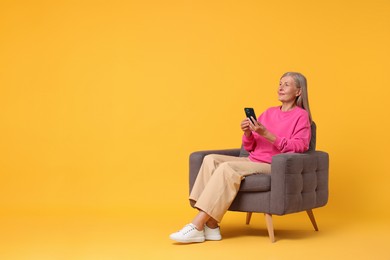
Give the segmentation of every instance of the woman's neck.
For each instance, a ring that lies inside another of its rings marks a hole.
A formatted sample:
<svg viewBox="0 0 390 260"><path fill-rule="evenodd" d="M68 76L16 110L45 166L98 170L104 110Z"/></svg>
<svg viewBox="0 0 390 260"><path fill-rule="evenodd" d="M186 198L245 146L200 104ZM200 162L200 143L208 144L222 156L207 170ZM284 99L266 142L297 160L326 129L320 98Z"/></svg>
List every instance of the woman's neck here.
<svg viewBox="0 0 390 260"><path fill-rule="evenodd" d="M296 103L294 102L290 102L286 103L283 103L281 107L281 111L285 112L288 111L289 111L296 107Z"/></svg>

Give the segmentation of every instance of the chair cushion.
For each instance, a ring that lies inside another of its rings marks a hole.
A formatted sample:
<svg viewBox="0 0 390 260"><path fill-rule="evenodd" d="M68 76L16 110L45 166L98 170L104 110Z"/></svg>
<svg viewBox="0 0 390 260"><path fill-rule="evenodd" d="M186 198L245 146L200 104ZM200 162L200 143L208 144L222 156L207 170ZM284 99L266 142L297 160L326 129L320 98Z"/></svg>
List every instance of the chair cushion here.
<svg viewBox="0 0 390 260"><path fill-rule="evenodd" d="M246 178L242 180L239 192L263 192L270 191L271 183L271 178L270 174L253 174L255 175L251 175L244 177Z"/></svg>

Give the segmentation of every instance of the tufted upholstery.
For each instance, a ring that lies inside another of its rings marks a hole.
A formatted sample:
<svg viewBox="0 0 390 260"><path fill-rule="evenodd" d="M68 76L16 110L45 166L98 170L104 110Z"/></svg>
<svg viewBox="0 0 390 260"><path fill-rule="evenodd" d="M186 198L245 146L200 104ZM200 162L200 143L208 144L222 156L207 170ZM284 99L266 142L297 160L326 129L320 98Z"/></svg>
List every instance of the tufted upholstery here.
<svg viewBox="0 0 390 260"><path fill-rule="evenodd" d="M316 126L313 122L312 127L312 137L309 150L307 153L300 154L296 153L288 153L276 155L272 159L270 175L263 174L259 174L248 176L242 181L239 192L228 210L235 211L252 212L257 212L266 213L267 224L271 239L273 242L273 231L271 215L283 215L296 212L307 211L315 229L318 230L311 210L326 205L328 200L328 183L329 157L327 153L315 150L316 142ZM240 149L217 150L201 151L195 152L190 155L190 167L189 186L191 191L204 157L208 154L221 154L235 156L247 156L246 150ZM250 219L250 214L249 217L248 224Z"/></svg>
<svg viewBox="0 0 390 260"><path fill-rule="evenodd" d="M287 154L274 156L271 168L271 182L270 213L280 215L307 210L323 206L327 203L328 197L328 153L317 151L304 154Z"/></svg>

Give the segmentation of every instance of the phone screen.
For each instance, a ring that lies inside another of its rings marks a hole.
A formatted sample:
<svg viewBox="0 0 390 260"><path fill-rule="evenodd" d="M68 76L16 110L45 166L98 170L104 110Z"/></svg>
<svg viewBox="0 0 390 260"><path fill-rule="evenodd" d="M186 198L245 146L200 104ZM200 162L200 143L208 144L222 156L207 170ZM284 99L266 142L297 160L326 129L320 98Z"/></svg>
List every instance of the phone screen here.
<svg viewBox="0 0 390 260"><path fill-rule="evenodd" d="M256 116L253 108L244 108L246 116L250 119L251 119L253 123L254 123L252 119L250 118L253 117L255 121L256 119L257 121L257 117Z"/></svg>

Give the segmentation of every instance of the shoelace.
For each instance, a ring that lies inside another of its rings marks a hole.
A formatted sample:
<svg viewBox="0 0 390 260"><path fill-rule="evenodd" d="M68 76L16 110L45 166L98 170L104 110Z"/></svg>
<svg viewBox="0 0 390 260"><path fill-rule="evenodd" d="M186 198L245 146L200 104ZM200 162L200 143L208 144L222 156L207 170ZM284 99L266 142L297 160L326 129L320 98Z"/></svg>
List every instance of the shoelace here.
<svg viewBox="0 0 390 260"><path fill-rule="evenodd" d="M185 226L181 231L183 235L185 235L194 230L196 228L194 227L189 224Z"/></svg>

